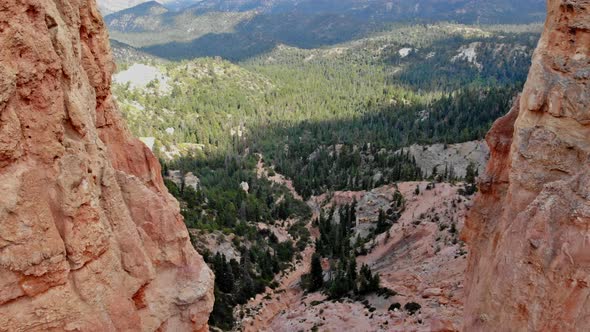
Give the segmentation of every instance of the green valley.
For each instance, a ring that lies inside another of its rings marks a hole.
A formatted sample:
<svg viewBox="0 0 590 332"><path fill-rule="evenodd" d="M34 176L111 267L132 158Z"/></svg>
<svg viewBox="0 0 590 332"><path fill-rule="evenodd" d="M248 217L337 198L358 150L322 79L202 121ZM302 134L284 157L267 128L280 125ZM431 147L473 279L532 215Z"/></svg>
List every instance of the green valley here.
<svg viewBox="0 0 590 332"><path fill-rule="evenodd" d="M356 255L365 254L377 235L387 233L392 224L380 210L377 228L367 233L354 230L353 216L348 227L333 225L332 216L342 210L320 212L308 200L324 194L347 191L366 192L404 181L454 182L463 180L462 174L467 174L469 184L457 192L468 196L474 192L475 165L471 162L464 170L446 162L443 167L423 168L407 148L414 144L450 144L481 140L493 122L508 110L526 78L532 52L538 38L539 25L472 26L446 23L397 25L364 38L324 47L307 49L281 44L258 55L234 63L217 56L170 62L125 45L115 44L120 70L115 76L114 92L133 133L147 141L164 166L163 172L170 192L181 202L182 212L195 244L217 275L216 304L209 323L223 329L231 329L234 323L226 317L242 319L253 313L242 309L268 287L278 290L277 275L288 276L311 257L308 252L315 242L320 255L333 262L334 273L339 277L326 284L324 290L334 298L346 297L352 291L359 297L376 292L388 298L393 291L379 286L379 276L364 265L357 275ZM358 245L339 249L354 238ZM319 241L313 233L317 226L323 234ZM315 227L309 222L321 214L321 219ZM198 178L190 183L186 175ZM315 255L316 280L318 259ZM400 192L396 200L404 201Z"/></svg>

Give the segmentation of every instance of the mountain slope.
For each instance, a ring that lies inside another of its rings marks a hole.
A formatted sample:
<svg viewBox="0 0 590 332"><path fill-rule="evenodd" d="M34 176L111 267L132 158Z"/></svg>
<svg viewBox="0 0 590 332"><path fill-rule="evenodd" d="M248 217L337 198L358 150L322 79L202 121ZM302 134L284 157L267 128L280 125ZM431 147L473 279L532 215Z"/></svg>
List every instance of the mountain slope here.
<svg viewBox="0 0 590 332"><path fill-rule="evenodd" d="M164 6L155 1L151 1L107 16L105 20L109 28L112 38L135 47L139 47L177 42L188 42L210 34L226 34L233 33L236 26L240 23L253 17L254 13L246 12L224 13L218 12L199 15L192 10L187 10L179 12L170 11Z"/></svg>
<svg viewBox="0 0 590 332"><path fill-rule="evenodd" d="M389 1L381 0L368 2L357 0L334 1L282 0L255 1L245 0L227 1L205 0L179 11L172 11L157 2L150 2L106 16L106 20L113 38L135 47L144 47L145 51L169 58L191 57L207 55L221 55L235 61L261 54L281 43L306 49L346 42L364 37L395 22L434 22L444 20L465 23L525 23L543 20L544 0L526 0L516 3L504 0L485 1L475 0L442 0ZM215 54L210 49L221 50Z"/></svg>
<svg viewBox="0 0 590 332"><path fill-rule="evenodd" d="M254 10L267 14L290 13L321 14L344 14L348 16L368 17L388 21L423 19L451 19L463 23L473 23L478 21L482 23L504 23L508 22L523 23L538 20L544 16L545 3L541 0L525 0L517 2L506 0L495 0L491 1L475 0L377 0L370 1L362 0L160 0L159 3L170 9L184 9L188 8L202 12L212 11L237 12ZM106 0L98 0L100 7L112 9L110 13L133 7L148 2L139 0L116 1Z"/></svg>
<svg viewBox="0 0 590 332"><path fill-rule="evenodd" d="M97 0L98 7L102 14L106 15L126 9L140 4L146 1L144 0Z"/></svg>
<svg viewBox="0 0 590 332"><path fill-rule="evenodd" d="M133 7L150 1L142 0L96 0L98 5L99 9L103 15L107 15ZM167 8L174 10L185 8L194 4L197 0L158 0L159 3L166 5Z"/></svg>

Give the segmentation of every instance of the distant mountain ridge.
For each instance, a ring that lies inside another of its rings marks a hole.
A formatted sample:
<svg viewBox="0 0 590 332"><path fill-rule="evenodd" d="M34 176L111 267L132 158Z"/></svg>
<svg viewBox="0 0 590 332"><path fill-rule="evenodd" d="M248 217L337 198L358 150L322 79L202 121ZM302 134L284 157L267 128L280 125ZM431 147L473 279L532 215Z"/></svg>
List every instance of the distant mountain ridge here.
<svg viewBox="0 0 590 332"><path fill-rule="evenodd" d="M475 23L478 19L483 23L505 23L509 20L513 23L522 23L536 20L544 15L545 1L541 0L524 0L516 2L512 0L378 0L369 1L364 0L203 0L194 2L191 8L215 11L244 11L256 9L268 13L279 13L292 12L313 14L324 13L343 13L389 20L412 19L453 19L463 23ZM511 15L517 20L510 19Z"/></svg>
<svg viewBox="0 0 590 332"><path fill-rule="evenodd" d="M156 1L136 0L97 0L98 6L101 12L104 16L140 5L151 2L155 2ZM159 0L158 3L165 5L169 9L173 10L177 10L185 8L194 4L200 0Z"/></svg>
<svg viewBox="0 0 590 332"><path fill-rule="evenodd" d="M187 9L179 11L174 11L155 1L152 1L106 16L105 21L109 28L112 39L139 48L172 43L188 43L208 35L216 35L233 34L238 24L246 22L255 16L256 12L199 12L195 9Z"/></svg>
<svg viewBox="0 0 590 332"><path fill-rule="evenodd" d="M363 0L159 0L158 3L172 10L183 10L188 8L204 12L211 11L220 12L240 12L254 10L267 14L290 13L324 14L329 13L362 16L391 21L414 19L455 20L461 23L525 23L539 20L544 16L545 0L522 0L517 2L510 0L378 0L371 1ZM107 0L98 0L99 7L111 9L109 13L133 7L140 4L157 1L125 0L121 1Z"/></svg>
<svg viewBox="0 0 590 332"><path fill-rule="evenodd" d="M232 60L240 60L264 53L281 44L308 49L337 44L362 38L393 23L428 23L444 21L473 24L513 23L540 22L544 17L544 0L524 0L517 2L506 0L376 0L372 1L362 0L190 0L175 1L168 0L163 4L153 0L106 16L105 19L113 39L158 56L173 59L191 58L198 56L220 56Z"/></svg>

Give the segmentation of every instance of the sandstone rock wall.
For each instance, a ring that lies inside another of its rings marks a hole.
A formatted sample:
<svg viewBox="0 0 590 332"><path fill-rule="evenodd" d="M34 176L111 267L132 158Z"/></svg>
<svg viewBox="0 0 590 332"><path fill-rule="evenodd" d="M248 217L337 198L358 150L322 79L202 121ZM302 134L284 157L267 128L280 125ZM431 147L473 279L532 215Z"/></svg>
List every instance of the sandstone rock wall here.
<svg viewBox="0 0 590 332"><path fill-rule="evenodd" d="M207 330L207 320L213 304L213 275L192 247L176 201L166 191L160 173L160 166L150 151L129 133L117 109L110 91L111 75L114 68L104 24L93 0L1 0L0 5L0 331L159 331Z"/></svg>
<svg viewBox="0 0 590 332"><path fill-rule="evenodd" d="M466 279L465 331L582 331L590 328L590 176L590 0L549 0L545 29L534 56L531 70L521 98L508 115L497 121L487 138L491 151L491 159L480 185L481 192L467 221L463 236L471 246Z"/></svg>

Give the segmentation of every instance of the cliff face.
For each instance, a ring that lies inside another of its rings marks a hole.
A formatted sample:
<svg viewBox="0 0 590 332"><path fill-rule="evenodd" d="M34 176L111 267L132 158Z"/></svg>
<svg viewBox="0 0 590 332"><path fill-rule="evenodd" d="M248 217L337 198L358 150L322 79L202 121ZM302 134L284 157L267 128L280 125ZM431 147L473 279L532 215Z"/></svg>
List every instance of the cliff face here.
<svg viewBox="0 0 590 332"><path fill-rule="evenodd" d="M507 116L497 121L487 138L492 154L486 173L481 181L481 191L467 222L463 235L470 245L471 254L469 259L466 284L465 331L506 331L510 330L549 331L570 331L587 329L590 324L590 175L590 0L549 0L545 29L533 59L532 67L521 98Z"/></svg>
<svg viewBox="0 0 590 332"><path fill-rule="evenodd" d="M114 67L109 48L107 32L93 0L1 0L0 5L0 331L51 330L105 331L206 330L208 317L213 305L213 275L192 247L176 201L167 193L160 175L160 166L149 150L128 132L111 96L110 81Z"/></svg>

